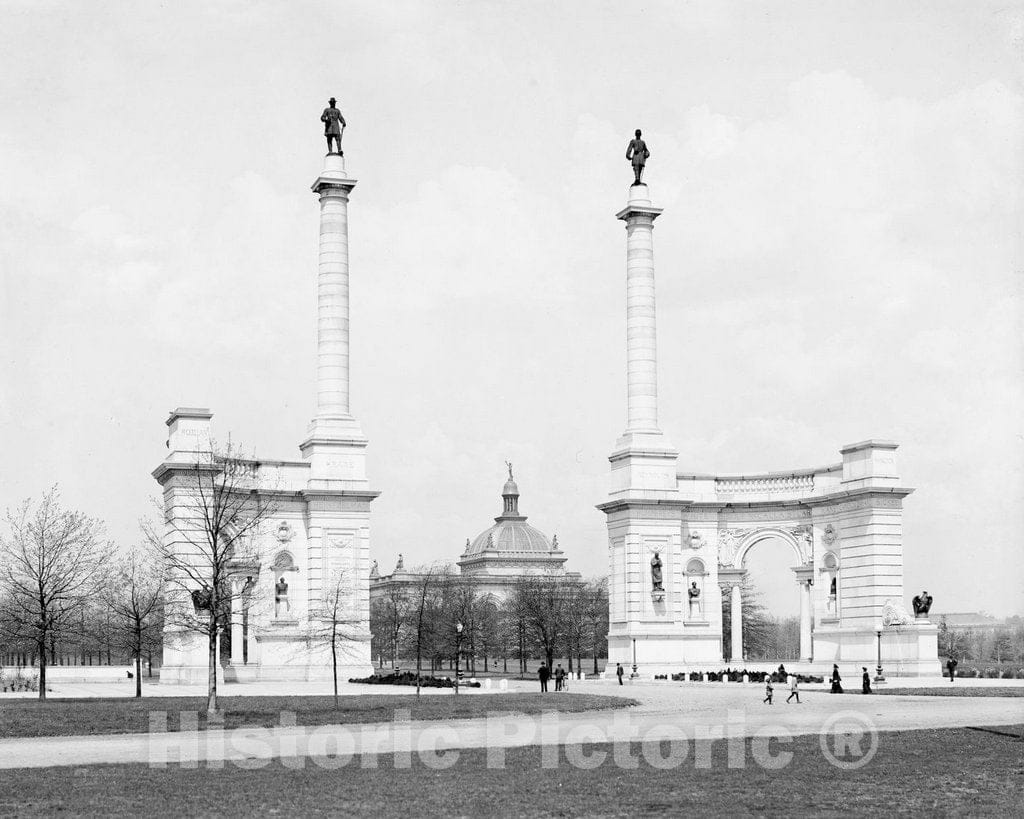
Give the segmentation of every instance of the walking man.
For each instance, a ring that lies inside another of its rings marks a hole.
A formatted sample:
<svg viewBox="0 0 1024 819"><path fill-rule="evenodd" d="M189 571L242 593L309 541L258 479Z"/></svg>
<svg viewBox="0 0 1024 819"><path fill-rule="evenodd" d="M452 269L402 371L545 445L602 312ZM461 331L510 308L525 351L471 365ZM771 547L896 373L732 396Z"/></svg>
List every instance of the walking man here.
<svg viewBox="0 0 1024 819"><path fill-rule="evenodd" d="M538 671L539 682L540 681L541 692L544 693L548 691L548 680L550 675L549 670L545 663L542 663Z"/></svg>
<svg viewBox="0 0 1024 819"><path fill-rule="evenodd" d="M951 684L954 680L956 668L958 664L957 660L951 656L948 660L946 666L949 677Z"/></svg>
<svg viewBox="0 0 1024 819"><path fill-rule="evenodd" d="M623 680L624 670L621 663L617 663L616 673L619 686L623 685Z"/></svg>
<svg viewBox="0 0 1024 819"><path fill-rule="evenodd" d="M555 691L563 691L563 683L565 672L559 662L554 674L555 678Z"/></svg>
<svg viewBox="0 0 1024 819"><path fill-rule="evenodd" d="M798 705L800 702L798 687L798 676L794 674L790 676L790 683L791 693L787 698L786 703L788 704L793 697L795 697Z"/></svg>
<svg viewBox="0 0 1024 819"><path fill-rule="evenodd" d="M862 694L872 694L871 688L870 675L866 667L862 667L863 672L862 679Z"/></svg>
<svg viewBox="0 0 1024 819"><path fill-rule="evenodd" d="M766 687L765 691L766 695L763 702L769 704L773 704L773 688L770 673L765 678L766 683Z"/></svg>

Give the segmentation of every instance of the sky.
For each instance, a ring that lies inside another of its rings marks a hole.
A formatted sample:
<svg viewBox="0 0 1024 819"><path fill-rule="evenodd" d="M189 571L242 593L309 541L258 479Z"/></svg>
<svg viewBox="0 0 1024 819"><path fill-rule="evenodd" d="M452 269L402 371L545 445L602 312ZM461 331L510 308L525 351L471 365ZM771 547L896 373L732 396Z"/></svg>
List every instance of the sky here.
<svg viewBox="0 0 1024 819"><path fill-rule="evenodd" d="M904 565L907 596L928 588L936 611L1024 612L1024 377L1021 338L1024 200L1023 2L366 2L62 2L0 0L0 452L0 508L60 485L65 503L104 520L111 539L129 545L159 489L150 474L163 457L167 415L176 406L211 407L216 433L266 458L294 458L314 411L315 309L318 204L310 189L326 150L318 115L333 94L348 123L343 144L351 177L352 409L368 436L371 485L382 492L372 509L371 554L387 572L402 552L407 565L450 560L500 513L506 459L514 462L524 515L563 546L571 569L592 576L606 573L607 457L625 425L624 229L615 219L632 179L624 148L639 127L651 152L644 178L663 213L655 228L661 427L680 451L679 471L743 473L838 463L842 445L872 437L897 440L903 483L916 489L904 505ZM795 588L778 569L781 551L755 559L770 607L795 615Z"/></svg>

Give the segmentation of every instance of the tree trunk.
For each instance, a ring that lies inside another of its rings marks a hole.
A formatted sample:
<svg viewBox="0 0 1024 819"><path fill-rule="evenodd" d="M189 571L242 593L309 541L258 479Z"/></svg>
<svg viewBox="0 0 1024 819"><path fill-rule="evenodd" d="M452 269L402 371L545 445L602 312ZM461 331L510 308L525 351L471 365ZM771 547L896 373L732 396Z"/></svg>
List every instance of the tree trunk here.
<svg viewBox="0 0 1024 819"><path fill-rule="evenodd" d="M338 671L337 664L336 641L336 636L332 633L331 645L332 655L333 681L334 707L337 711L339 705L338 698Z"/></svg>
<svg viewBox="0 0 1024 819"><path fill-rule="evenodd" d="M208 634L208 657L209 661L208 676L208 696L207 709L208 715L216 713L218 709L217 694L217 681L216 668L218 660L217 653L217 641L216 636L217 626L215 617L216 605L215 595L211 595L211 610Z"/></svg>
<svg viewBox="0 0 1024 819"><path fill-rule="evenodd" d="M135 658L136 698L141 698L142 694L141 683L141 645L142 641L141 632L141 625L137 621L135 631Z"/></svg>
<svg viewBox="0 0 1024 819"><path fill-rule="evenodd" d="M39 700L46 700L46 670L47 666L46 659L45 644L46 636L44 632L40 637L38 641L39 655Z"/></svg>

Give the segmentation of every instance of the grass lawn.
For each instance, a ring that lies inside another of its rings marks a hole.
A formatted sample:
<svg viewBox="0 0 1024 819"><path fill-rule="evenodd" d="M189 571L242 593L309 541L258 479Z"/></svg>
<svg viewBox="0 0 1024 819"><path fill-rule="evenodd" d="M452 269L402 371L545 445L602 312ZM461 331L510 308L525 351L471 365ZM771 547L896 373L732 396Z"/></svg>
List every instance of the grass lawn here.
<svg viewBox="0 0 1024 819"><path fill-rule="evenodd" d="M331 696L219 697L220 705L225 712L224 727L274 727L281 724L281 711L294 712L297 725L319 725L392 721L395 709L409 709L414 720L440 720L473 718L491 713L512 712L532 715L547 710L574 712L637 705L636 701L628 698L567 692L549 696L527 693L464 695L423 694L418 700L416 695L361 695L340 697L337 709ZM149 698L50 700L15 699L0 703L0 738L135 733L149 732L151 711L166 711L168 731L178 730L181 712L200 712L205 706L205 697L153 697ZM200 713L199 728L206 728L206 718Z"/></svg>
<svg viewBox="0 0 1024 819"><path fill-rule="evenodd" d="M1016 815L1020 807L1020 785L1024 770L1019 726L1007 726L1002 733L961 728L880 734L877 755L861 769L842 771L827 763L816 736L795 737L791 744L771 748L793 752L792 762L776 771L758 766L747 740L744 767L729 767L725 742L713 742L708 768L695 768L693 742L680 765L666 770L648 765L638 744L630 746L630 755L638 759L638 769L628 770L614 764L610 745L587 746L584 751L608 753L602 765L589 770L569 764L562 748L556 767L542 768L540 748L508 749L504 768L488 768L485 749L461 750L454 766L444 771L427 768L414 754L411 769L395 769L390 757L379 757L379 768L362 767L369 758L355 758L339 770L326 770L307 760L276 761L258 769L151 769L142 765L94 766L54 770L28 769L3 771L0 814L30 815L63 811L78 815L287 815L532 816L634 816L643 814L748 816L937 814Z"/></svg>

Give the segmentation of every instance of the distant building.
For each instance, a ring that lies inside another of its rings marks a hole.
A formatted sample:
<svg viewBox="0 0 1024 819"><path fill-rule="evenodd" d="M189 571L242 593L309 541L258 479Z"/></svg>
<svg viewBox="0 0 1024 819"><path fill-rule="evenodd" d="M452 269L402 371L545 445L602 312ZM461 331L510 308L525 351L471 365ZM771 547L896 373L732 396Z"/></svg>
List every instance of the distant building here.
<svg viewBox="0 0 1024 819"><path fill-rule="evenodd" d="M937 613L930 613L930 619L941 626L944 622L947 628L955 630L993 631L1008 626L1007 622L987 614L976 612L961 613L955 612L947 614Z"/></svg>
<svg viewBox="0 0 1024 819"><path fill-rule="evenodd" d="M460 577L470 579L477 585L481 593L490 595L496 602L510 595L517 580L525 576L559 577L571 582L581 580L580 573L565 571L566 557L559 547L557 536L550 538L543 532L527 523L527 517L518 513L519 491L510 466L508 479L502 488L503 509L493 524L471 540L467 539L464 551L456 562ZM401 554L394 570L390 575L381 576L375 560L370 572L370 598L372 602L385 596L396 588L413 589L425 576L405 570L404 559Z"/></svg>

